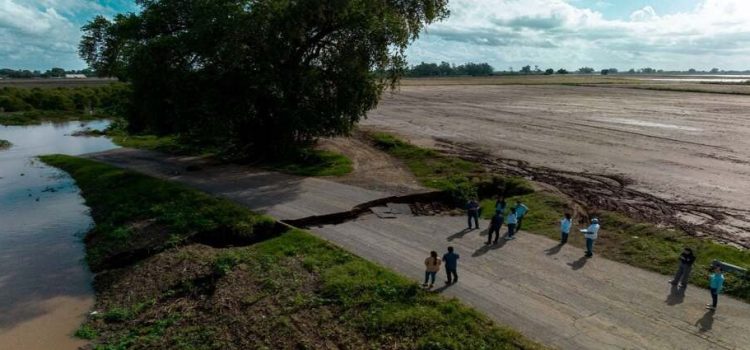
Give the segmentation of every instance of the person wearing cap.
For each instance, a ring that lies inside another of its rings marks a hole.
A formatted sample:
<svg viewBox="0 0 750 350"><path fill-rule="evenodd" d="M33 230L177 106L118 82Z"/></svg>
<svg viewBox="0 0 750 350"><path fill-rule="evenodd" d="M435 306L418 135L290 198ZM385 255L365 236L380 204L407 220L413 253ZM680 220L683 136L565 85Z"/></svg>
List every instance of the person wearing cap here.
<svg viewBox="0 0 750 350"><path fill-rule="evenodd" d="M516 232L520 231L522 225L523 219L528 212L529 211L528 207L519 200L519 201L516 202L515 210L516 212L517 222L516 229L515 227Z"/></svg>
<svg viewBox="0 0 750 350"><path fill-rule="evenodd" d="M685 288L687 285L692 266L696 258L691 248L685 247L680 257L680 264L677 272L674 277L669 283L676 286L679 282L678 288Z"/></svg>
<svg viewBox="0 0 750 350"><path fill-rule="evenodd" d="M593 257L593 248L594 242L598 237L598 231L600 230L600 226L598 218L593 218L590 226L583 232L586 240L586 249L585 257Z"/></svg>
<svg viewBox="0 0 750 350"><path fill-rule="evenodd" d="M722 289L725 278L722 272L722 268L719 264L713 267L714 273L709 276L709 283L710 291L712 299L712 303L707 305L707 309L711 310L715 310L717 306L718 298L718 294L720 294Z"/></svg>
<svg viewBox="0 0 750 350"><path fill-rule="evenodd" d="M571 214L567 213L565 213L563 218L561 220L561 238L560 245L563 245L567 243L568 238L572 225L572 221Z"/></svg>

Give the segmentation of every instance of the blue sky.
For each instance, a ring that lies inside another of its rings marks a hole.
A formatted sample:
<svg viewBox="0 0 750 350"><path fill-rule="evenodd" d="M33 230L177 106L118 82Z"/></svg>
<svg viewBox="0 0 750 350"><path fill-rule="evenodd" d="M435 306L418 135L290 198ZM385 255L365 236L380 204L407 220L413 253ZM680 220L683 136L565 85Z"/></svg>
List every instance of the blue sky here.
<svg viewBox="0 0 750 350"><path fill-rule="evenodd" d="M407 51L409 63L449 61L454 63L473 62L488 62L498 69L519 68L526 64L557 68L575 69L582 66L623 69L645 67L668 69L750 69L750 0L450 0L451 17L442 22L431 25ZM100 13L106 16L136 9L133 0L0 0L0 67L36 69L44 70L54 66L78 69L86 66L75 54L81 27L88 19Z"/></svg>

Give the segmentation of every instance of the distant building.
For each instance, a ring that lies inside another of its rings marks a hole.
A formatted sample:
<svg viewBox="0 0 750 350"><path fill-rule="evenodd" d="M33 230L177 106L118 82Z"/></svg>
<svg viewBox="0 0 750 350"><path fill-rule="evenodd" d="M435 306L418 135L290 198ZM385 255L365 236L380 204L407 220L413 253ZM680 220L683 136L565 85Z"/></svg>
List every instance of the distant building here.
<svg viewBox="0 0 750 350"><path fill-rule="evenodd" d="M75 79L83 79L87 78L87 76L83 74L65 74L64 78Z"/></svg>

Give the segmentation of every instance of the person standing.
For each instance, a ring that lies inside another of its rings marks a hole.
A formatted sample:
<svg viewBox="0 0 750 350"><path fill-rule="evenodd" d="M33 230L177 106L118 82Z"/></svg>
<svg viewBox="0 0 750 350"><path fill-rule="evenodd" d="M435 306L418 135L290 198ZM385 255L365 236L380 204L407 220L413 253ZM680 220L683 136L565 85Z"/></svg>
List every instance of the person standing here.
<svg viewBox="0 0 750 350"><path fill-rule="evenodd" d="M714 266L714 273L709 276L709 281L710 291L712 299L712 303L707 305L707 309L711 310L715 310L717 306L718 298L718 294L720 294L722 289L725 278L724 277L721 266L717 265L718 266Z"/></svg>
<svg viewBox="0 0 750 350"><path fill-rule="evenodd" d="M451 285L449 284L457 283L458 279L457 272L457 262L460 257L459 254L455 253L453 248L451 245L447 248L448 252L443 256L443 260L445 267L447 278L446 284Z"/></svg>
<svg viewBox="0 0 750 350"><path fill-rule="evenodd" d="M493 243L493 233L494 235L494 243L496 244L498 241L501 227L504 219L501 212L496 211L495 215L491 219L490 227L488 235L488 240L485 245L489 245Z"/></svg>
<svg viewBox="0 0 750 350"><path fill-rule="evenodd" d="M468 227L470 229L472 229L472 219L473 219L477 230L479 227L479 213L480 205L476 199L472 199L468 201L467 205Z"/></svg>
<svg viewBox="0 0 750 350"><path fill-rule="evenodd" d="M435 282L436 274L440 270L440 266L442 262L438 255L436 251L431 251L430 256L426 258L424 262L426 269L425 275L425 279L423 287L432 288ZM430 282L428 287L428 280L432 280Z"/></svg>
<svg viewBox="0 0 750 350"><path fill-rule="evenodd" d="M528 207L519 200L519 201L516 202L515 210L517 219L516 232L521 230L523 220L525 216L528 212L529 211Z"/></svg>
<svg viewBox="0 0 750 350"><path fill-rule="evenodd" d="M593 248L594 242L598 237L598 232L600 228L599 220L597 218L593 218L590 225L584 232L584 236L586 240L586 249L585 257L593 257Z"/></svg>
<svg viewBox="0 0 750 350"><path fill-rule="evenodd" d="M679 282L678 288L685 288L687 285L693 264L696 258L691 248L685 247L680 257L680 264L678 269L673 279L669 283L676 286Z"/></svg>
<svg viewBox="0 0 750 350"><path fill-rule="evenodd" d="M496 201L495 208L496 213L498 213L498 212L502 215L504 215L505 210L506 206L506 202L504 198L505 197L501 197L499 195Z"/></svg>
<svg viewBox="0 0 750 350"><path fill-rule="evenodd" d="M512 208L510 212L506 218L506 223L508 227L508 232L505 238L507 240L511 240L515 238L514 235L516 231L515 228L517 223L516 210L515 208Z"/></svg>
<svg viewBox="0 0 750 350"><path fill-rule="evenodd" d="M567 243L568 238L572 225L572 221L571 214L567 213L565 213L563 218L561 220L561 238L560 245L563 245Z"/></svg>

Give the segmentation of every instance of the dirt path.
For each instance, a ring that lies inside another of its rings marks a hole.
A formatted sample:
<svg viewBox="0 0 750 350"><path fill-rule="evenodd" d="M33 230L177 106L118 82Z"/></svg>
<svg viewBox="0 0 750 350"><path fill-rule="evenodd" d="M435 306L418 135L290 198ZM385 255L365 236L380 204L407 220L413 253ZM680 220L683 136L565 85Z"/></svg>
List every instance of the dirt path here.
<svg viewBox="0 0 750 350"><path fill-rule="evenodd" d="M618 202L628 211L645 210L644 217L664 217L681 226L692 227L698 235L709 235L750 248L750 152L750 97L744 96L639 90L634 89L562 86L404 86L397 94L388 94L362 124L366 128L384 129L398 134L422 146L440 147L497 168L531 176L541 174L540 178L576 177L582 180L569 188L571 197L602 198L606 191L613 193L610 203L602 203L602 209L608 209ZM576 196L574 191L606 184L595 193ZM629 190L622 197L618 188ZM652 211L652 203L659 207Z"/></svg>
<svg viewBox="0 0 750 350"><path fill-rule="evenodd" d="M400 215L394 219L379 219L371 214L343 224L313 228L313 232L359 255L392 268L415 279L422 278L422 260L429 250L454 245L461 255L461 283L444 291L483 312L498 322L510 325L532 338L562 349L674 348L679 349L747 349L750 340L750 305L722 295L717 313L706 313L703 306L709 298L706 290L691 286L684 295L670 294L666 277L597 257L591 260L581 259L581 252L571 247L555 248L556 242L539 236L521 233L518 240L487 248L479 231L463 231L464 221L462 217ZM254 210L264 211L283 219L303 214L322 215L354 203L363 198L377 197L379 193L325 180L310 181L279 174L234 168L206 166L202 169L188 172L182 171L195 160L165 156L147 151L125 150L89 156L108 163L176 181L231 199ZM268 195L272 189L287 188L294 187L294 195Z"/></svg>
<svg viewBox="0 0 750 350"><path fill-rule="evenodd" d="M367 142L363 140L361 133L356 133L350 138L338 138L322 140L319 145L323 149L334 151L343 154L352 160L354 169L352 173L341 177L330 178L331 180L377 191L400 194L412 193L416 191L426 191L404 165L386 154L374 148Z"/></svg>

